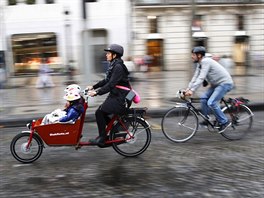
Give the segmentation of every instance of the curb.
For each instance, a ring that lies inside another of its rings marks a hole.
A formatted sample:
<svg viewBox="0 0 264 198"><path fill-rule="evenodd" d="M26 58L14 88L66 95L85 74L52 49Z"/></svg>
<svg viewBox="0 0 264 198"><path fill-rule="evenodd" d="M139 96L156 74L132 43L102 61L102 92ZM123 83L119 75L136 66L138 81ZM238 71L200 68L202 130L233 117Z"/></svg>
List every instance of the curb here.
<svg viewBox="0 0 264 198"><path fill-rule="evenodd" d="M34 118L32 115L14 116L12 118L4 120L0 120L0 128L22 127L28 123L35 119L41 118L45 116L45 114L35 114ZM162 118L165 113L171 108L174 106L172 105L171 107L158 109L149 109L146 114L146 117L157 118ZM264 111L264 103L258 102L260 103L254 103L246 105L253 111L254 114L254 111ZM94 122L96 121L94 112L92 113L86 113L85 122Z"/></svg>

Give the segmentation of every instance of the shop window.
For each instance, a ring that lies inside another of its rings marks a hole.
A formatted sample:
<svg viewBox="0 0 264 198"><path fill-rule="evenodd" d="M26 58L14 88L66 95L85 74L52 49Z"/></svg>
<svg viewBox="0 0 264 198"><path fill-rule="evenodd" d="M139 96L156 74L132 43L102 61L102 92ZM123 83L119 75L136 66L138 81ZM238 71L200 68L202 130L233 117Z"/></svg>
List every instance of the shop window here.
<svg viewBox="0 0 264 198"><path fill-rule="evenodd" d="M43 33L21 34L16 34L11 36L12 44L12 48L14 64L15 72L16 74L21 73L35 73L38 69L42 58L47 58L49 65L52 69L57 70L61 69L61 61L58 53L57 46L57 37L55 33L51 32Z"/></svg>
<svg viewBox="0 0 264 198"><path fill-rule="evenodd" d="M149 23L150 33L158 33L158 23L157 16L148 16Z"/></svg>

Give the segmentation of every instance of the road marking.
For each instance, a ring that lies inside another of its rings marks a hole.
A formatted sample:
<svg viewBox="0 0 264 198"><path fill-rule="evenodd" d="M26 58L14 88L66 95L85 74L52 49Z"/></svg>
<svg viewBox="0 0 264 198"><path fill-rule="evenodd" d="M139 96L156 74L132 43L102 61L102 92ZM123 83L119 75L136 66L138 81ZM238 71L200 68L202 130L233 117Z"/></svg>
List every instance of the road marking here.
<svg viewBox="0 0 264 198"><path fill-rule="evenodd" d="M28 166L32 164L30 164L16 164L12 166L14 167L17 168L15 167Z"/></svg>

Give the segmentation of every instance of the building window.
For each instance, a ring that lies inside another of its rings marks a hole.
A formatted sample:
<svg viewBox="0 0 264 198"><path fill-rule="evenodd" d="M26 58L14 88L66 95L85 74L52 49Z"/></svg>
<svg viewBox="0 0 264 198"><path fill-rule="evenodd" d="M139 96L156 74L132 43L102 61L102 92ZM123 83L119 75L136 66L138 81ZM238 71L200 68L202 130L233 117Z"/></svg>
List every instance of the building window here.
<svg viewBox="0 0 264 198"><path fill-rule="evenodd" d="M46 4L54 4L54 0L45 0Z"/></svg>
<svg viewBox="0 0 264 198"><path fill-rule="evenodd" d="M158 23L157 16L149 16L147 17L149 21L150 33L158 33Z"/></svg>
<svg viewBox="0 0 264 198"><path fill-rule="evenodd" d="M193 19L192 26L192 31L195 31L193 32L198 31L202 31L202 15L195 15Z"/></svg>
<svg viewBox="0 0 264 198"><path fill-rule="evenodd" d="M237 15L237 27L239 31L244 30L244 16L242 15Z"/></svg>
<svg viewBox="0 0 264 198"><path fill-rule="evenodd" d="M28 4L36 4L36 0L26 0L25 3Z"/></svg>
<svg viewBox="0 0 264 198"><path fill-rule="evenodd" d="M9 0L8 3L8 5L16 5L17 3L17 1L15 0Z"/></svg>

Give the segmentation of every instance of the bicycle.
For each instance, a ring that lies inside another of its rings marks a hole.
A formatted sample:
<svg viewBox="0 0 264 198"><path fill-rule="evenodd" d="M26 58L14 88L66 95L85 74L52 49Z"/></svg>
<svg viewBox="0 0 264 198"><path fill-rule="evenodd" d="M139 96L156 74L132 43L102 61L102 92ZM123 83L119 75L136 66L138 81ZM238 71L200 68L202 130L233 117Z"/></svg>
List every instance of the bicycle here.
<svg viewBox="0 0 264 198"><path fill-rule="evenodd" d="M183 102L176 102L176 105L167 111L163 117L161 123L162 131L166 138L173 142L180 143L185 142L189 140L195 135L197 131L199 126L198 120L198 115L207 123L207 127L208 131L213 132L218 132L219 127L217 121L213 121L207 118L200 110L196 108L193 104L197 99L193 98L188 99L184 97L184 92L180 91L179 91L177 96L183 100ZM220 103L223 104L221 108L222 112L224 112L229 119L231 123L231 127L227 128L224 132L220 133L223 137L229 140L238 140L244 137L249 130L251 129L253 121L253 113L247 105L249 100L242 97L237 98L227 98L229 99L222 98Z"/></svg>
<svg viewBox="0 0 264 198"><path fill-rule="evenodd" d="M14 158L20 162L25 163L31 163L37 160L41 155L45 146L45 144L49 146L74 146L76 150L84 146L94 146L93 143L81 141L82 136L82 132L86 111L88 108L88 95L86 90L84 93L85 100L84 105L84 112L76 122L72 123L58 123L43 125L41 125L42 118L37 120L33 120L31 123L27 124L29 131L23 131L15 136L11 142L10 147L11 152ZM151 141L151 133L150 126L147 121L143 117L147 110L147 108L128 108L124 114L120 115L113 115L106 128L107 139L104 145L97 145L102 148L113 146L111 147L119 154L126 157L134 157L143 153L148 147Z"/></svg>

